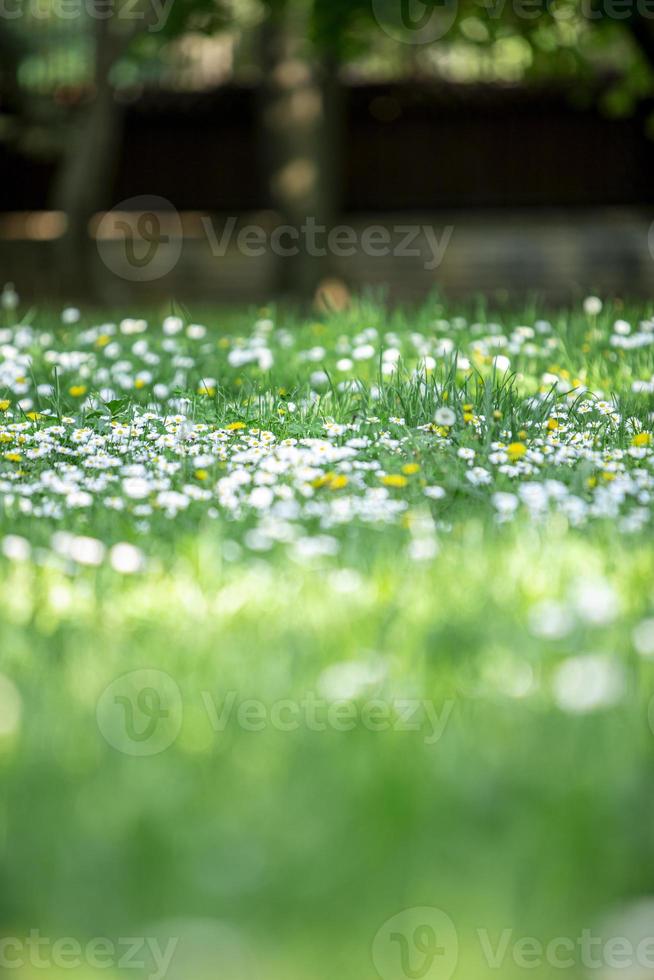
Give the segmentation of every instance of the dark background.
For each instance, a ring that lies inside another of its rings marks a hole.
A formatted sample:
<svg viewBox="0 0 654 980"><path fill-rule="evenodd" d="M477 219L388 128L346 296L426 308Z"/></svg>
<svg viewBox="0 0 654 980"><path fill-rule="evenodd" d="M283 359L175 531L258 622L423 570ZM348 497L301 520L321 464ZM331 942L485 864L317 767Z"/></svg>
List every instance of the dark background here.
<svg viewBox="0 0 654 980"><path fill-rule="evenodd" d="M602 114L595 105L574 107L566 90L443 85L409 83L350 86L345 93L346 131L342 196L344 212L515 206L645 205L654 203L654 142L646 134L647 105L628 118L614 119ZM226 86L215 91L193 94L154 93L143 97L125 111L123 142L110 194L114 202L148 192L168 198L178 209L233 212L273 206L257 165L255 116L257 93L253 88ZM4 211L47 209L56 166L55 161L38 161L2 145L0 163L5 178L0 184L0 209Z"/></svg>
<svg viewBox="0 0 654 980"><path fill-rule="evenodd" d="M430 292L539 294L556 302L591 290L646 295L654 284L651 227L654 198L654 21L637 15L619 20L593 0L597 15L589 20L571 0L543 4L538 18L526 19L509 2L493 15L481 0L459 0L451 29L433 42L409 31L403 44L393 34L398 3L419 14L434 0L387 0L391 31L379 13L381 0L239 0L227 8L217 0L176 0L163 30L151 35L146 28L127 35L123 22L35 20L0 21L0 278L15 280L25 295L117 302L172 296L216 301L293 296L307 301L327 281L344 295L371 286L384 288L393 296L416 299ZM220 223L230 217L269 229L284 222L299 227L309 214L328 227L345 221L357 230L406 220L454 231L441 266L427 271L420 262L358 254L352 261L267 258L259 262L233 251L218 262L202 239L200 217ZM174 270L153 281L134 282L99 261L94 236L100 216L116 206L131 212L140 195L157 195L180 213L184 230L182 255ZM277 179L297 159L311 164L316 175L304 191Z"/></svg>

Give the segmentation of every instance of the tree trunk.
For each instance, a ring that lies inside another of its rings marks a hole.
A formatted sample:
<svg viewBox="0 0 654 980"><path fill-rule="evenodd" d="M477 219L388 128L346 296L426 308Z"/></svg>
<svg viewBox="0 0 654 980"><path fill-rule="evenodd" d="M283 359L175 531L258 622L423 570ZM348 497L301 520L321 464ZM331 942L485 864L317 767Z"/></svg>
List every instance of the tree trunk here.
<svg viewBox="0 0 654 980"><path fill-rule="evenodd" d="M96 19L95 24L95 75L93 100L80 113L81 117L73 129L56 178L53 194L53 207L66 213L67 229L55 248L58 281L65 295L72 297L97 290L97 254L89 234L89 223L96 212L107 205L110 185L119 147L121 128L121 111L115 100L110 78L110 71L122 49L122 44L110 34L110 20Z"/></svg>
<svg viewBox="0 0 654 980"><path fill-rule="evenodd" d="M318 233L313 239L303 231L308 219L317 229L330 227L338 210L338 196L341 184L339 147L341 126L340 95L335 60L317 59L307 38L306 6L291 3L274 7L262 29L262 65L264 74L259 100L259 156L264 186L269 203L277 213L281 224L291 226L298 234L297 254L280 257L281 291L302 299L311 297L320 281L329 271L329 256L317 253L325 249L326 232ZM289 246L284 238L284 250Z"/></svg>

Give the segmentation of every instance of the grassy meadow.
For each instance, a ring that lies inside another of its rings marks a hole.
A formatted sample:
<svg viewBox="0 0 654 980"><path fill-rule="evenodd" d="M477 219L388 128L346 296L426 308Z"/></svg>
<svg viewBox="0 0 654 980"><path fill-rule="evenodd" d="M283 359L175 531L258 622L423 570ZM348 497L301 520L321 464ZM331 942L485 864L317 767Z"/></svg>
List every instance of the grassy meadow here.
<svg viewBox="0 0 654 980"><path fill-rule="evenodd" d="M458 311L435 299L417 311L392 310L372 301L306 320L276 309L188 315L176 309L139 314L27 310L4 288L0 347L0 966L17 979L146 977L156 980L390 980L507 977L654 977L654 438L654 307L611 307L590 296L578 309L547 316L536 308L494 314L482 307Z"/></svg>

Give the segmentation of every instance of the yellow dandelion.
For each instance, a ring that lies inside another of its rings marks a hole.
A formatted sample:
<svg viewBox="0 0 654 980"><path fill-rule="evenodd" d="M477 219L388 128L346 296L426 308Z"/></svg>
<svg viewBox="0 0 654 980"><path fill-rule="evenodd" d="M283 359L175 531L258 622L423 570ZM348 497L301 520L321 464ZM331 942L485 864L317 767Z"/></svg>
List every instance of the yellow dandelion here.
<svg viewBox="0 0 654 980"><path fill-rule="evenodd" d="M318 489L325 487L331 490L339 490L344 488L348 483L348 479L345 475L328 472L311 481L310 484L313 488Z"/></svg>
<svg viewBox="0 0 654 980"><path fill-rule="evenodd" d="M1 401L0 399L0 411L7 411L9 408L11 403L10 400L6 399L2 399Z"/></svg>
<svg viewBox="0 0 654 980"><path fill-rule="evenodd" d="M421 468L419 464L414 462L406 464L402 467L402 473L408 476L413 475L419 472Z"/></svg>
<svg viewBox="0 0 654 980"><path fill-rule="evenodd" d="M238 421L227 424L225 428L229 431L238 431L242 430L246 428L245 423Z"/></svg>
<svg viewBox="0 0 654 980"><path fill-rule="evenodd" d="M408 483L408 480L406 476L399 474L387 474L380 479L383 485L391 488L400 489L406 487Z"/></svg>
<svg viewBox="0 0 654 980"><path fill-rule="evenodd" d="M510 460L515 462L523 458L527 451L527 448L525 444L521 442L513 442L508 445L506 450Z"/></svg>
<svg viewBox="0 0 654 980"><path fill-rule="evenodd" d="M648 432L642 432L637 434L633 437L631 442L632 446L637 447L647 447L652 445L652 434Z"/></svg>
<svg viewBox="0 0 654 980"><path fill-rule="evenodd" d="M68 392L72 397L77 398L81 397L86 394L87 390L87 386L82 384L78 385L74 385L69 388Z"/></svg>

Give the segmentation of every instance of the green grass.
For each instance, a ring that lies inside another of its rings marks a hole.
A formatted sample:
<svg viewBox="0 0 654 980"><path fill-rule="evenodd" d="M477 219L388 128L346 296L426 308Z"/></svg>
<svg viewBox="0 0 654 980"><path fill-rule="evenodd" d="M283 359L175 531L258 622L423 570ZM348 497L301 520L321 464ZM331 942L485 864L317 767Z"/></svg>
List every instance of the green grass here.
<svg viewBox="0 0 654 980"><path fill-rule="evenodd" d="M654 934L650 905L643 928L636 909L651 894L654 851L654 606L652 532L654 368L649 309L572 312L537 326L537 309L494 318L482 309L461 317L433 302L418 312L392 312L370 303L308 323L274 311L202 317L206 330L163 334L158 314L137 334L117 316L86 314L72 325L46 314L7 314L0 349L0 545L0 934L13 942L0 949L18 979L71 975L51 945L67 936L82 946L101 936L116 944L103 969L85 952L74 977L166 976L170 980L294 980L521 977L529 959L521 937L538 940L531 976L613 976L611 938L628 937L638 964L637 940ZM125 936L176 944L165 970L149 960L139 972L119 962ZM39 967L28 943L31 929L48 939ZM445 951L431 957L431 922ZM590 963L583 930L598 938ZM505 937L498 967L488 957ZM445 912L452 930L424 906Z"/></svg>

